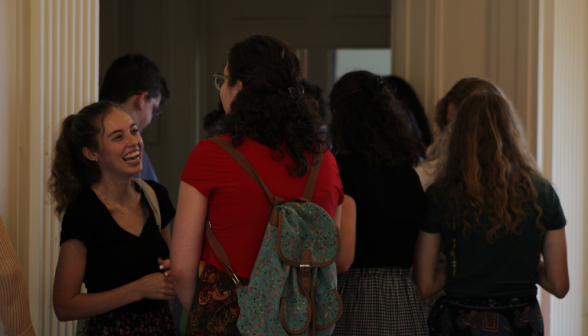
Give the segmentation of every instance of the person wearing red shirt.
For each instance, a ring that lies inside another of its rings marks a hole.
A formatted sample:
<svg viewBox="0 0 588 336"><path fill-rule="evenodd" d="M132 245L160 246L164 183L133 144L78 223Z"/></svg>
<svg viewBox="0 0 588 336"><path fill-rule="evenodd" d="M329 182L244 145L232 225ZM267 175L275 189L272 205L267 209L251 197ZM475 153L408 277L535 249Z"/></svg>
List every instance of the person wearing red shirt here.
<svg viewBox="0 0 588 336"><path fill-rule="evenodd" d="M330 152L324 135L321 131L322 121L317 111L318 105L315 100L306 96L301 86L300 64L296 56L286 44L270 36L253 36L233 46L228 53L228 61L223 74L215 74L215 83L220 92L222 104L227 113L220 136L229 141L246 157L274 195L284 198L286 203L302 196L310 168L316 155L322 152L322 162L312 202L324 208L339 226L343 199L342 186L336 161ZM172 276L175 287L182 304L189 313L186 335L230 335L238 333L236 325L239 309L234 285L205 239L205 220L210 222L216 236L226 251L236 274L247 285L265 233L270 204L264 192L250 176L222 148L212 141L203 139L193 150L182 173L171 254Z"/></svg>

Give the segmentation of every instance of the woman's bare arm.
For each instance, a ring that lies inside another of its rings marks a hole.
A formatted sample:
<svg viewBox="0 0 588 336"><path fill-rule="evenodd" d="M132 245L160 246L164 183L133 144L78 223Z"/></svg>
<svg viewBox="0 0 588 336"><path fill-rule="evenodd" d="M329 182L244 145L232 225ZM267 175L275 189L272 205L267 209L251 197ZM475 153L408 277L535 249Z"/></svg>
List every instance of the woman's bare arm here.
<svg viewBox="0 0 588 336"><path fill-rule="evenodd" d="M337 208L340 210L340 218L341 246L341 250L336 260L337 273L339 274L348 271L354 261L356 241L356 204L353 198L347 195L346 195L342 205Z"/></svg>
<svg viewBox="0 0 588 336"><path fill-rule="evenodd" d="M569 290L569 277L567 261L567 251L565 233L565 228L557 230L550 230L546 231L542 254L544 260L539 263L538 268L538 279L539 285L547 291L560 299L566 296Z"/></svg>
<svg viewBox="0 0 588 336"><path fill-rule="evenodd" d="M133 282L115 289L100 293L85 294L80 292L85 271L87 250L85 245L80 240L70 239L62 244L60 251L55 277L53 292L53 302L55 313L60 321L65 321L86 318L102 314L144 298L159 300L171 300L175 294L171 281L161 273L153 273Z"/></svg>
<svg viewBox="0 0 588 336"><path fill-rule="evenodd" d="M178 296L184 308L189 311L192 304L195 292L198 275L199 264L204 243L205 227L205 221L207 213L208 203L208 199L204 196L195 188L184 182L180 182L179 196L173 236L171 253L172 277Z"/></svg>
<svg viewBox="0 0 588 336"><path fill-rule="evenodd" d="M445 268L446 264L437 265L441 243L441 233L427 233L421 230L418 237L416 245L413 267L413 278L418 289L422 299L424 300L437 293L444 288L446 280Z"/></svg>

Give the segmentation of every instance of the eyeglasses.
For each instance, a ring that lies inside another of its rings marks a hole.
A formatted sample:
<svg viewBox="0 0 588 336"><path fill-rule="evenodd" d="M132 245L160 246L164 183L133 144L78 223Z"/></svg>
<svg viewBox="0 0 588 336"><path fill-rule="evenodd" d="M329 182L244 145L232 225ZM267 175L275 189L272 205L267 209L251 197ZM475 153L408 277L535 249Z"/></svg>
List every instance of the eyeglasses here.
<svg viewBox="0 0 588 336"><path fill-rule="evenodd" d="M230 79L230 76L226 76L220 73L216 73L213 75L215 87L220 91L225 81Z"/></svg>
<svg viewBox="0 0 588 336"><path fill-rule="evenodd" d="M158 117L162 115L162 112L155 102L150 96L149 99L151 103L152 103L154 108L153 107L152 116L152 120L157 118Z"/></svg>

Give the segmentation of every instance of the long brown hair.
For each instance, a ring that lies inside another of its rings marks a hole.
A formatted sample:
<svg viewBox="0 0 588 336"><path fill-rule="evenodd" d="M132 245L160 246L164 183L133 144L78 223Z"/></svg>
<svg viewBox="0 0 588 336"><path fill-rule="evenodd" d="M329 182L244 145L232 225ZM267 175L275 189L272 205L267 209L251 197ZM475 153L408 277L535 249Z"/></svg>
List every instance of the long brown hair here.
<svg viewBox="0 0 588 336"><path fill-rule="evenodd" d="M289 46L274 37L266 36L254 36L235 44L228 52L228 68L230 77L228 84L233 86L239 79L244 86L232 101L230 114L226 116L221 133L231 133L233 145L238 146L248 137L273 149L272 157L278 161L286 157L280 146L285 142L288 153L294 162L293 166L287 167L291 174L303 176L308 172L310 164L304 151L319 154L327 145L325 137L321 133L322 120L318 112L318 103L303 93L301 82L301 67L298 59Z"/></svg>
<svg viewBox="0 0 588 336"><path fill-rule="evenodd" d="M499 94L484 92L471 94L463 101L452 127L447 159L440 168L439 176L437 183L440 188L448 191L447 198L449 210L446 216L446 224L454 223L460 216L464 225L463 232L465 237L470 231L473 225L468 221L473 218L475 225L482 225L486 229L486 236L489 242L512 234L516 235L521 233L520 226L527 215L522 206L527 202L531 202L539 214L536 220L536 225L541 231L545 230L539 221L542 211L537 202L537 192L534 186L533 180L541 177L535 161L528 151L520 126L513 109L508 101ZM487 224L482 218L487 218Z"/></svg>
<svg viewBox="0 0 588 336"><path fill-rule="evenodd" d="M82 149L86 147L95 151L99 149L99 137L103 130L102 121L114 108L125 109L116 103L103 100L86 106L76 114L66 117L61 124L60 133L55 145L52 162L51 176L49 180L49 189L56 203L55 211L59 217L64 213L68 205L76 198L83 187L88 187L100 181L101 172L97 163L89 160L83 154Z"/></svg>
<svg viewBox="0 0 588 336"><path fill-rule="evenodd" d="M359 154L363 156L371 167L375 169L393 169L403 166L414 166L418 161L418 139L412 136L409 131L409 122L402 113L401 106L396 100L381 77L367 71L356 71L345 74L335 85L330 95L330 104L332 112L332 120L329 128L334 148L337 152Z"/></svg>
<svg viewBox="0 0 588 336"><path fill-rule="evenodd" d="M436 105L435 110L435 122L441 131L444 131L448 124L447 119L447 111L449 104L454 104L458 110L463 101L472 94L478 92L486 92L493 93L504 96L501 90L489 81L480 78L472 77L467 78L464 78L458 81Z"/></svg>

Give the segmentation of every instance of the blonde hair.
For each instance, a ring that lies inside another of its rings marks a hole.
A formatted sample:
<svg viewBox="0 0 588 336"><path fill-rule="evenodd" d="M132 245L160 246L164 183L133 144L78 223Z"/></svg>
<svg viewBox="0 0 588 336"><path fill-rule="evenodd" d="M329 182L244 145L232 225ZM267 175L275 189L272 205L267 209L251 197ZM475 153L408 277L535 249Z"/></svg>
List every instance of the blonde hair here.
<svg viewBox="0 0 588 336"><path fill-rule="evenodd" d="M528 151L521 128L511 105L502 95L489 92L479 92L472 94L463 101L453 124L445 162L438 166L438 183L440 188L448 191L447 198L449 208L445 220L448 226L460 217L464 225L463 234L467 235L473 226L467 221L474 218L474 225L481 225L487 230L486 235L489 242L508 235L521 233L520 226L527 215L523 209L523 203L531 202L539 214L535 224L543 231L543 227L539 221L542 211L536 202L537 193L532 180L541 177L535 161ZM488 223L481 223L482 216L488 219Z"/></svg>

